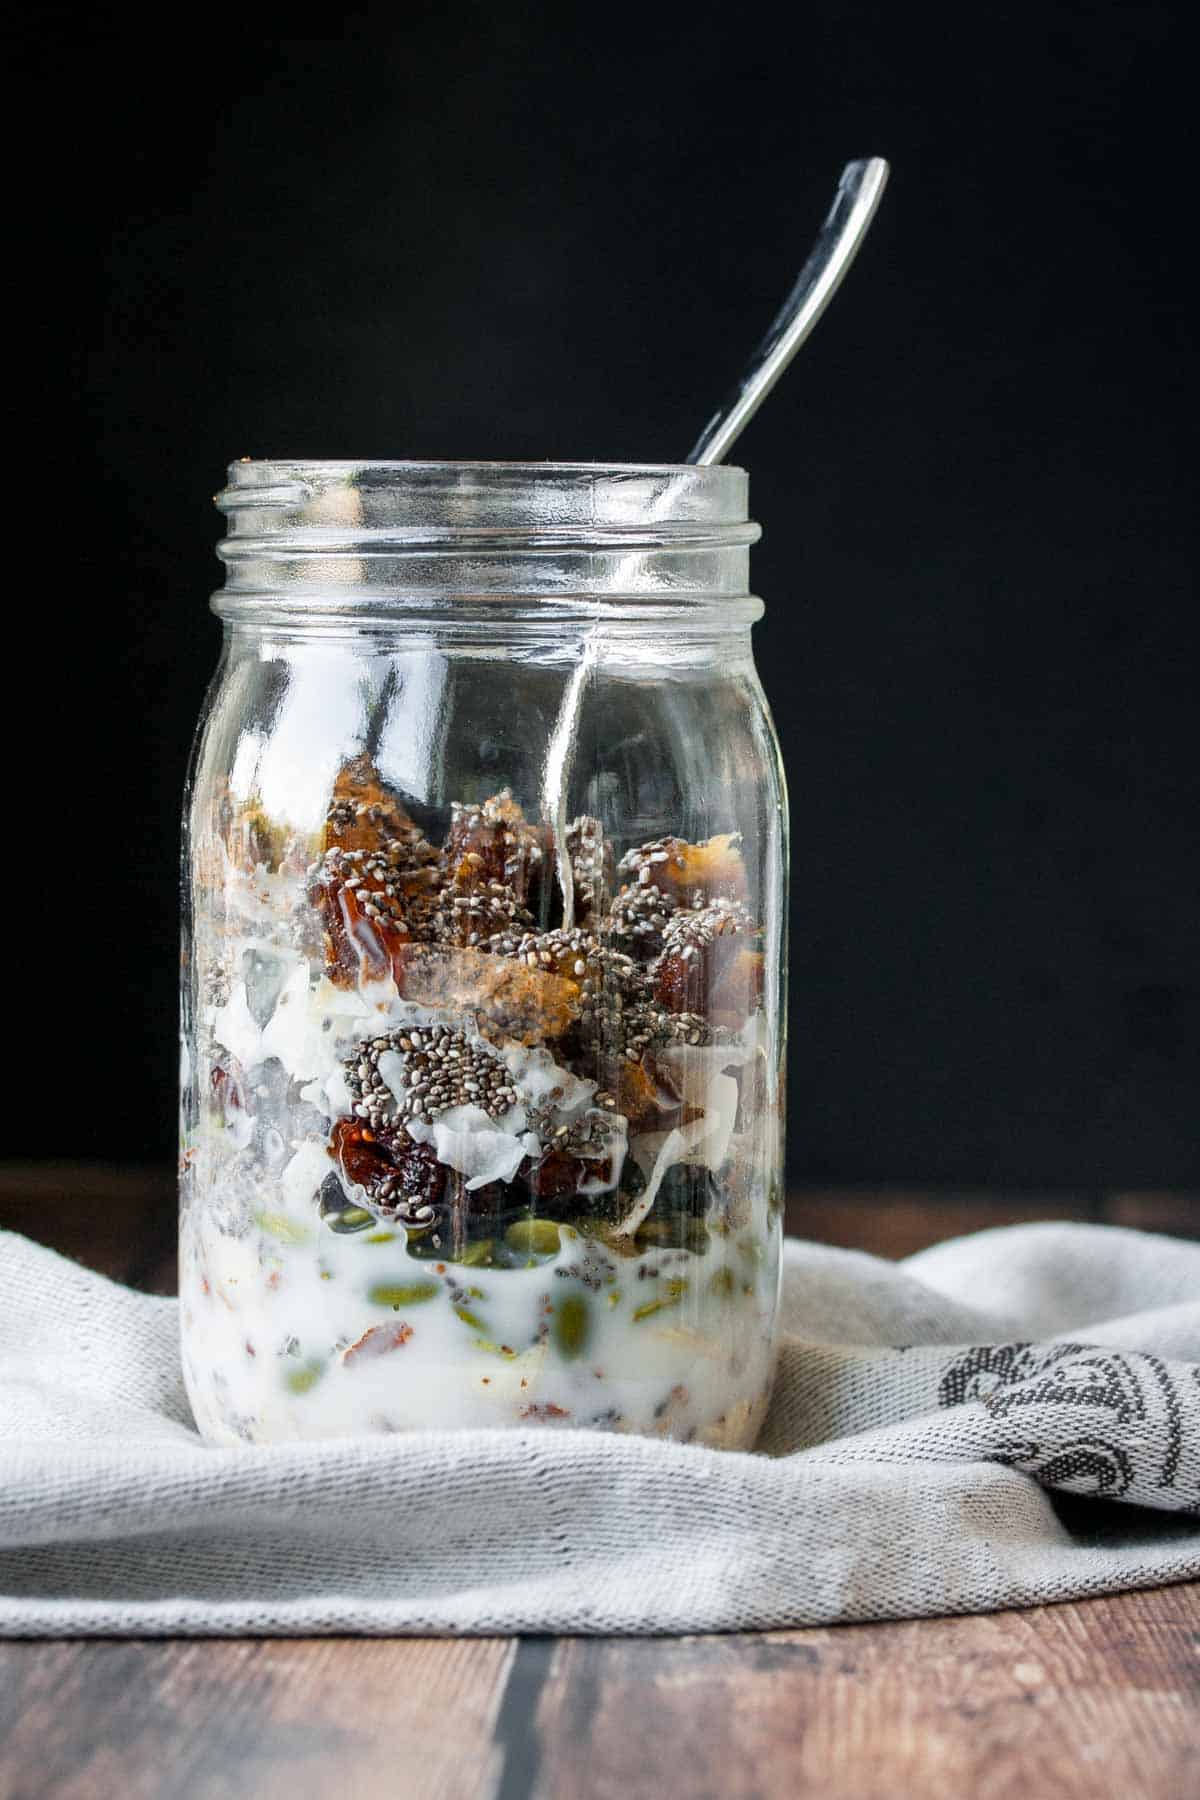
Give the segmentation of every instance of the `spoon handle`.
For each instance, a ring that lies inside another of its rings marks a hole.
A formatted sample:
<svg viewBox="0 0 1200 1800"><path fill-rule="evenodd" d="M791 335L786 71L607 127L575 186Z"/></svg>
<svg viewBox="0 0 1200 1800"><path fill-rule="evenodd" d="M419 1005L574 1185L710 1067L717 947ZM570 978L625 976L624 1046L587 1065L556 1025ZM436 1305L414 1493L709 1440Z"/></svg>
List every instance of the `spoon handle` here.
<svg viewBox="0 0 1200 1800"><path fill-rule="evenodd" d="M843 172L832 205L812 251L783 306L760 343L731 400L708 422L687 460L694 465L719 464L818 321L854 259L881 198L889 173L889 164L880 157L849 163Z"/></svg>

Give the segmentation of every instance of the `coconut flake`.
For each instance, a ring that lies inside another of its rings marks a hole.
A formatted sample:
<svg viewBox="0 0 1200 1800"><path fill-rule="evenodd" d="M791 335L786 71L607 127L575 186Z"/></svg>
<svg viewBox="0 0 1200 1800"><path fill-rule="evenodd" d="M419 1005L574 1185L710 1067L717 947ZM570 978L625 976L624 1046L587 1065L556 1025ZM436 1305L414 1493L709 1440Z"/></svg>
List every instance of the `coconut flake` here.
<svg viewBox="0 0 1200 1800"><path fill-rule="evenodd" d="M235 1151L245 1150L253 1142L255 1126L255 1115L239 1108L231 1109L226 1121L226 1131Z"/></svg>
<svg viewBox="0 0 1200 1800"><path fill-rule="evenodd" d="M647 1178L646 1187L617 1229L620 1234L632 1235L649 1214L664 1176L677 1162L718 1170L726 1159L735 1124L739 1095L738 1082L724 1070L744 1065L758 1042L757 1026L752 1019L734 1043L705 1046L676 1045L658 1054L655 1060L668 1071L670 1081L685 1109L698 1109L699 1117L666 1133L643 1133L631 1142L630 1152Z"/></svg>
<svg viewBox="0 0 1200 1800"><path fill-rule="evenodd" d="M406 1086L404 1080L404 1059L398 1051L390 1049L379 1053L377 1065L378 1074L391 1094L398 1107L402 1107L406 1094Z"/></svg>
<svg viewBox="0 0 1200 1800"><path fill-rule="evenodd" d="M595 1196L609 1193L618 1188L628 1147L628 1121L624 1115L598 1108L591 1108L584 1116L584 1122L591 1122L594 1130L597 1124L604 1125L603 1146L582 1154L585 1165L593 1161L611 1164L609 1178L605 1179L598 1169L595 1173L585 1174L577 1183L577 1192L581 1195Z"/></svg>
<svg viewBox="0 0 1200 1800"><path fill-rule="evenodd" d="M246 1068L262 1060L263 1032L251 1015L242 982L232 984L229 999L224 1005L211 1009L210 1026L214 1041Z"/></svg>
<svg viewBox="0 0 1200 1800"><path fill-rule="evenodd" d="M328 1034L321 1032L309 1000L309 980L307 967L301 964L287 977L277 998L273 1012L262 1033L261 1050L264 1056L277 1057L293 1079L306 1080L316 1075L329 1055Z"/></svg>
<svg viewBox="0 0 1200 1800"><path fill-rule="evenodd" d="M338 1066L323 1080L317 1079L300 1088L299 1097L331 1119L351 1114L355 1100L349 1090L342 1068Z"/></svg>
<svg viewBox="0 0 1200 1800"><path fill-rule="evenodd" d="M298 1148L281 1173L279 1180L279 1192L288 1211L307 1215L317 1191L334 1166L323 1144L308 1142Z"/></svg>
<svg viewBox="0 0 1200 1800"><path fill-rule="evenodd" d="M660 1185L668 1170L677 1163L693 1160L690 1153L695 1145L702 1142L710 1129L709 1118L705 1115L684 1126L675 1128L668 1132L643 1134L633 1141L630 1148L635 1161L647 1176L646 1187L626 1216L615 1229L620 1235L632 1235L648 1215L655 1201Z"/></svg>
<svg viewBox="0 0 1200 1800"><path fill-rule="evenodd" d="M218 848L223 867L223 897L229 914L257 926L277 926L286 930L296 903L298 887L296 872L285 865L274 871L260 862L249 872L232 862L225 847L222 843Z"/></svg>
<svg viewBox="0 0 1200 1800"><path fill-rule="evenodd" d="M508 1182L529 1152L528 1140L532 1138L536 1153L537 1141L530 1133L520 1137L500 1128L481 1107L468 1104L449 1109L434 1121L432 1131L438 1160L466 1177L465 1186L469 1192L494 1181Z"/></svg>
<svg viewBox="0 0 1200 1800"><path fill-rule="evenodd" d="M579 1116L589 1104L596 1090L597 1082L578 1077L560 1064L543 1048L531 1048L509 1041L500 1048L520 1101L528 1108L540 1109L551 1106L557 1124L569 1123Z"/></svg>

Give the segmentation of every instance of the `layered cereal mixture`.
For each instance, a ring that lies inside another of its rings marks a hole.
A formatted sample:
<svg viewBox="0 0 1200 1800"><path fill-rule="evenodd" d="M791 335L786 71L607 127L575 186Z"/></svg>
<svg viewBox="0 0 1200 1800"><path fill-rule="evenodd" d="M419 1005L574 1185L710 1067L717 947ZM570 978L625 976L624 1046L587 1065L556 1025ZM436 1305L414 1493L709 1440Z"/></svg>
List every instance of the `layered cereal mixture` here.
<svg viewBox="0 0 1200 1800"><path fill-rule="evenodd" d="M364 756L339 772L320 842L295 842L255 806L229 803L219 831L197 842L196 1063L185 1067L181 1284L186 1379L200 1430L220 1443L419 1429L545 1423L647 1433L739 1448L754 1442L771 1382L778 1271L774 1064L762 1002L763 950L737 839L661 837L617 856L596 819L574 819L559 848L505 790L480 804L455 803L443 843L432 844Z"/></svg>

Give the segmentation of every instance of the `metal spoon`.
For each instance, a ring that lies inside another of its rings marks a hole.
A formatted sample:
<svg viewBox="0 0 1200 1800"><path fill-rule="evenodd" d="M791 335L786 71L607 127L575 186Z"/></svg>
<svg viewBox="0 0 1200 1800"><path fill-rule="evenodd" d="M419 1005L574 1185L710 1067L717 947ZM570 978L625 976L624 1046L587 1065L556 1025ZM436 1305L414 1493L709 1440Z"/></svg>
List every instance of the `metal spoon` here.
<svg viewBox="0 0 1200 1800"><path fill-rule="evenodd" d="M885 159L873 158L851 163L844 170L830 210L813 249L785 303L761 341L730 403L709 422L687 460L690 464L709 465L719 463L816 324L850 266L876 210L890 170ZM542 783L542 811L553 827L560 886L562 890L564 930L574 924L574 883L566 842L568 784L584 687L591 670L600 627L595 623L584 639L579 659L567 684L547 750ZM668 503L669 488L661 499Z"/></svg>
<svg viewBox="0 0 1200 1800"><path fill-rule="evenodd" d="M879 204L889 173L888 161L877 157L849 163L843 172L832 205L812 251L788 297L757 348L731 399L707 424L686 461L695 465L719 464L818 321L854 259Z"/></svg>

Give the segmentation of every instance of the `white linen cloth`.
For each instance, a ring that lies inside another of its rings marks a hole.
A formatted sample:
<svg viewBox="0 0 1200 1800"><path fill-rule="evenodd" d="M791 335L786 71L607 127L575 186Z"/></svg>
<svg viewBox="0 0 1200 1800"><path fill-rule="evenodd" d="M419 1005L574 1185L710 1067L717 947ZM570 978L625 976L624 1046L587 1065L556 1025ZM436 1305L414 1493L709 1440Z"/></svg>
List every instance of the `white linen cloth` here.
<svg viewBox="0 0 1200 1800"><path fill-rule="evenodd" d="M1105 1227L1057 1224L1008 1228L954 1240L898 1264L793 1240L786 1246L783 1345L775 1394L758 1452L741 1454L566 1429L428 1433L272 1447L213 1448L197 1438L180 1377L176 1301L133 1293L11 1233L0 1233L0 1635L623 1632L697 1632L940 1614L1025 1605L1200 1576L1200 1245Z"/></svg>

